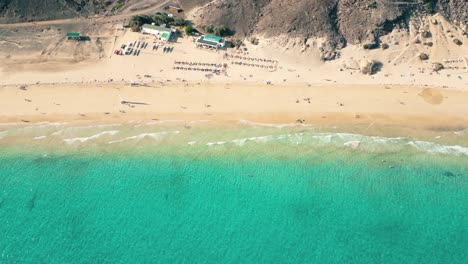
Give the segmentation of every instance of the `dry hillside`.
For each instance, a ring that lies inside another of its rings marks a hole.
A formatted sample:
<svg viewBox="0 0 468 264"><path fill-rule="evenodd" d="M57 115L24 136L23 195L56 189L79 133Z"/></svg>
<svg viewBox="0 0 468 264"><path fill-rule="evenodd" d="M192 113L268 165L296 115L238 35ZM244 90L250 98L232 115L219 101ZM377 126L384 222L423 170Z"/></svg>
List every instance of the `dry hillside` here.
<svg viewBox="0 0 468 264"><path fill-rule="evenodd" d="M302 39L307 43L308 39L317 37L326 39L324 49L332 56L331 50L342 47L347 44L372 43L378 44L380 37L396 28L408 28L410 21L421 20L426 14L438 12L459 28L463 32L468 32L468 2L464 0L286 0L179 0L174 2L181 5L185 9L189 19L193 20L195 24L218 25L223 25L231 29L237 37L256 35L264 37L274 37L282 35ZM11 0L0 0L0 23L9 23L23 21L42 20L102 14L121 4L126 6L153 5L160 2L155 0ZM431 4L430 10L426 7Z"/></svg>

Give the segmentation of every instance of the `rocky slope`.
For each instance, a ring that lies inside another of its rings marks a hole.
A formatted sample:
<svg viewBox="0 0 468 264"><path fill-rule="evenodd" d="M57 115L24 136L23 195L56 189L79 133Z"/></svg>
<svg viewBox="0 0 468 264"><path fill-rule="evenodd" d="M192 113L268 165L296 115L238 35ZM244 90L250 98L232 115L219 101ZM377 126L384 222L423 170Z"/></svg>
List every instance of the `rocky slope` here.
<svg viewBox="0 0 468 264"><path fill-rule="evenodd" d="M238 38L254 35L266 37L272 37L283 35L294 38L301 38L306 44L308 39L317 37L326 39L326 45L329 50L342 47L347 44L372 43L378 43L380 37L396 28L407 28L410 20L417 20L421 17L431 12L438 12L459 27L461 31L468 31L468 2L464 0L286 0L181 0L175 1L184 8L196 24L223 25L233 30ZM0 23L34 20L41 20L90 15L103 12L110 9L119 2L124 2L134 4L144 0L15 0L0 0Z"/></svg>
<svg viewBox="0 0 468 264"><path fill-rule="evenodd" d="M198 23L215 25L220 24L231 28L238 36L259 35L266 37L273 37L281 35L296 38L303 38L306 44L309 38L320 37L327 39L323 50L328 51L343 47L347 44L358 44L363 43L378 44L380 37L396 28L407 28L410 20L419 20L423 16L432 13L439 12L450 21L460 27L462 31L467 31L468 17L468 2L464 0L287 0L213 0L181 0L182 5L187 5L192 9L191 18ZM329 52L326 57L333 58L334 54Z"/></svg>
<svg viewBox="0 0 468 264"><path fill-rule="evenodd" d="M102 12L112 5L116 0L0 0L0 23L9 23L29 21L34 21L54 19L68 18L80 16L84 16L96 14Z"/></svg>
<svg viewBox="0 0 468 264"><path fill-rule="evenodd" d="M214 24L222 24L231 28L239 35L262 34L269 36L273 36L286 33L292 36L326 36L340 38L345 42L356 43L371 41L395 27L404 27L410 17L426 12L423 1L411 0L291 0L287 1L281 0L218 0L214 1L204 0L181 0L182 5L187 4L191 7L196 3L201 7L195 10L193 16L199 23ZM461 0L439 0L434 8L453 22L466 24L468 15L468 2Z"/></svg>

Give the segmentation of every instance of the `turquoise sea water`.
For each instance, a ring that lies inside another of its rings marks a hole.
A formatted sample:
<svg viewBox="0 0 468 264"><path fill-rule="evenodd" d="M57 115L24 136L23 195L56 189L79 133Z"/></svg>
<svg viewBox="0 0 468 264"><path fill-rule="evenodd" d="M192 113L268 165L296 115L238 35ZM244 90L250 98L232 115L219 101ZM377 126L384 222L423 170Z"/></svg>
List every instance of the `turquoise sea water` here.
<svg viewBox="0 0 468 264"><path fill-rule="evenodd" d="M430 133L423 138L367 135L343 132L336 128L324 129L301 127L268 127L246 126L219 128L209 126L185 125L136 124L78 127L62 124L0 126L0 263L468 263L468 138L464 131Z"/></svg>

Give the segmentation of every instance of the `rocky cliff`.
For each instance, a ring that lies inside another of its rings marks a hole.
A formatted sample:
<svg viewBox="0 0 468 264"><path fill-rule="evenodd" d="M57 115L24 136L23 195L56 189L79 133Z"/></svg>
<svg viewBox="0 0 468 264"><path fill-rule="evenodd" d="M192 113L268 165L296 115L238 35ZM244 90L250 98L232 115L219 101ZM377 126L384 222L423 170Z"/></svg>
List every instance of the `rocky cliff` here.
<svg viewBox="0 0 468 264"><path fill-rule="evenodd" d="M117 1L109 0L0 0L0 23L8 23L45 20L67 18L92 15L100 13Z"/></svg>
<svg viewBox="0 0 468 264"><path fill-rule="evenodd" d="M303 38L305 42L311 37L323 37L327 39L327 45L333 48L340 48L347 44L372 43L378 42L379 37L396 28L404 28L408 26L409 21L428 14L437 12L441 14L464 31L468 31L468 2L464 0L286 0L179 0L178 2L187 12L196 24L223 25L233 30L238 37L253 35L261 35L267 37L286 35L297 38ZM69 17L93 15L108 10L118 2L135 3L146 0L35 0L0 0L0 23L24 21L53 19Z"/></svg>

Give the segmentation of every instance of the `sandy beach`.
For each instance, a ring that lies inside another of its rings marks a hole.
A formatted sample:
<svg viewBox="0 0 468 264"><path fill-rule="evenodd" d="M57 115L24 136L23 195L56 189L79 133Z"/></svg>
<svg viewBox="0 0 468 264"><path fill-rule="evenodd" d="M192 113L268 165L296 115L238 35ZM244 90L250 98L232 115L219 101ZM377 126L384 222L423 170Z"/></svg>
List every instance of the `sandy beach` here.
<svg viewBox="0 0 468 264"><path fill-rule="evenodd" d="M253 122L279 124L317 124L338 125L343 124L396 125L404 127L438 130L467 128L468 124L468 91L449 89L401 86L357 85L269 85L247 84L195 84L183 83L157 84L131 87L127 84L82 84L32 85L23 90L15 86L5 86L0 88L0 103L2 107L0 122L7 123L23 122L23 123L47 121L52 122L72 121L107 122L125 122L133 120L211 120L221 122L238 122L245 119Z"/></svg>
<svg viewBox="0 0 468 264"><path fill-rule="evenodd" d="M322 39L310 39L310 49L304 50L300 40L291 38L261 39L258 46L246 41L242 48L215 51L195 47L195 37L182 36L167 44L152 36L115 28L111 22L97 26L92 24L23 28L19 28L14 32L4 30L5 36L0 42L0 54L3 58L0 63L0 122L82 121L97 122L125 122L131 120L211 120L230 123L245 119L254 122L281 124L341 124L396 125L404 127L431 129L463 129L468 127L468 62L466 45L458 46L448 41L446 32L429 23L434 44L429 51L429 47L413 42L418 33L410 29L410 34L396 31L384 37L386 42L395 43L385 50L365 50L361 47L350 45L341 51L341 58L328 62L321 61L317 51ZM370 60L378 60L384 63L382 69L374 75L363 75L360 69L362 63ZM85 31L92 40L82 42L66 41L62 31ZM147 44L138 49L138 55L117 55L113 52L128 44L138 42ZM417 57L420 52L427 52L431 59L423 62ZM432 68L435 62L444 63L444 70L437 72ZM443 18L437 17L445 28L452 28Z"/></svg>

